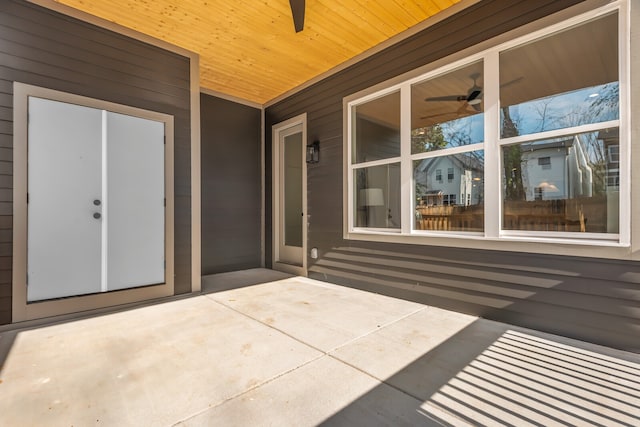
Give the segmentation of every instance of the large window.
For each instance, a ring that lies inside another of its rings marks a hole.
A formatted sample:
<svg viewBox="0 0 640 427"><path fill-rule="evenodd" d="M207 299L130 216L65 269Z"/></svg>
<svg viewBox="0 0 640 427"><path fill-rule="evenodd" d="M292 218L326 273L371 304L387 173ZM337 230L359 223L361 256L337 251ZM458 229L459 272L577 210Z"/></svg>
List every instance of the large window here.
<svg viewBox="0 0 640 427"><path fill-rule="evenodd" d="M622 108L624 100L626 54L623 4L614 5L585 16L477 54L471 57L348 103L348 183L349 207L348 232L355 233L453 237L548 240L625 243L629 237L629 145L623 121L627 117Z"/></svg>

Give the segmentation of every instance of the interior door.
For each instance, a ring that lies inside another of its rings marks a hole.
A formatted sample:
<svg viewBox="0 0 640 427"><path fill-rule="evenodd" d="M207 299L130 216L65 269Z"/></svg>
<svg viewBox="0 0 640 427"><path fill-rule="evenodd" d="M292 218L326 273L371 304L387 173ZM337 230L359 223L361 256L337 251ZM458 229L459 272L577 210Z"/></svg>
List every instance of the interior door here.
<svg viewBox="0 0 640 427"><path fill-rule="evenodd" d="M278 132L279 136L278 146L279 166L279 239L278 262L299 266L303 265L304 246L303 237L304 210L303 201L303 184L304 146L302 125L299 124Z"/></svg>
<svg viewBox="0 0 640 427"><path fill-rule="evenodd" d="M27 298L29 302L101 291L102 177L102 134L95 129L101 129L102 115L101 110L38 98L29 97L28 148L28 213Z"/></svg>

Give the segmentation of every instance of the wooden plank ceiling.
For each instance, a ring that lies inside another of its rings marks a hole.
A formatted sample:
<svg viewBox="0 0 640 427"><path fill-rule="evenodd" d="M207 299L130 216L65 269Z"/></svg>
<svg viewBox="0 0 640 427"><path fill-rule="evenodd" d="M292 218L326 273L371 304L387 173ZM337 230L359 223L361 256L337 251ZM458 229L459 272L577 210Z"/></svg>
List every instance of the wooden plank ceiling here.
<svg viewBox="0 0 640 427"><path fill-rule="evenodd" d="M295 33L289 0L55 0L61 3L200 54L201 87L257 103L263 104L341 64L451 6L461 0L306 0L306 14L303 32Z"/></svg>

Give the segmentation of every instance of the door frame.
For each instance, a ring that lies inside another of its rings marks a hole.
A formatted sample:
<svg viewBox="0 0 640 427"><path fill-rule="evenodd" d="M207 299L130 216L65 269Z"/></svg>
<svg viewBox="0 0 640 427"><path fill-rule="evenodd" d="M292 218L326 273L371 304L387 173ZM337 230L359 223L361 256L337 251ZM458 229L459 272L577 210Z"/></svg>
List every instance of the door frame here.
<svg viewBox="0 0 640 427"><path fill-rule="evenodd" d="M14 100L13 106L14 138L13 163L14 167L13 206L12 312L12 323L29 320L66 314L174 295L174 123L173 116L165 114L31 85L18 82L13 82ZM166 201L165 214L165 283L122 290L27 303L27 252L28 212L27 197L28 185L27 178L28 156L28 96L80 105L162 122L165 124L165 194Z"/></svg>
<svg viewBox="0 0 640 427"><path fill-rule="evenodd" d="M276 124L272 126L272 228L272 269L303 276L307 276L307 230L308 226L307 213L307 165L303 155L306 153L307 133L307 115L305 113ZM302 127L302 148L303 158L301 159L302 167L302 266L297 266L280 262L279 244L280 238L282 232L280 228L280 134L293 127L299 125Z"/></svg>

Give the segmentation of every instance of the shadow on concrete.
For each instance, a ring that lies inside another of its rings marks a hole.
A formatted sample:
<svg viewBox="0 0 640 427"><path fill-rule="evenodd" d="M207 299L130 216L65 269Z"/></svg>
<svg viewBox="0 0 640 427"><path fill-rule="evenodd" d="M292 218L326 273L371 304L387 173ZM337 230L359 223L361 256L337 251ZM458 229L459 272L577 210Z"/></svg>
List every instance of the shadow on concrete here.
<svg viewBox="0 0 640 427"><path fill-rule="evenodd" d="M640 358L632 354L523 329L495 322L479 319L388 378L378 378L382 383L326 420L321 425L346 425L355 426L412 424L418 413L421 425L538 425L611 425L634 426L640 421ZM379 404L386 399L393 399L399 413L412 405L411 412L391 421L386 418L390 415ZM367 367L340 359L339 354L332 356L373 376Z"/></svg>
<svg viewBox="0 0 640 427"><path fill-rule="evenodd" d="M225 291L235 289L286 279L294 276L290 274L264 268L255 268L246 270L202 276L202 294L206 294Z"/></svg>
<svg viewBox="0 0 640 427"><path fill-rule="evenodd" d="M0 333L0 373L1 373L5 362L12 348L17 336L20 331L13 330Z"/></svg>

